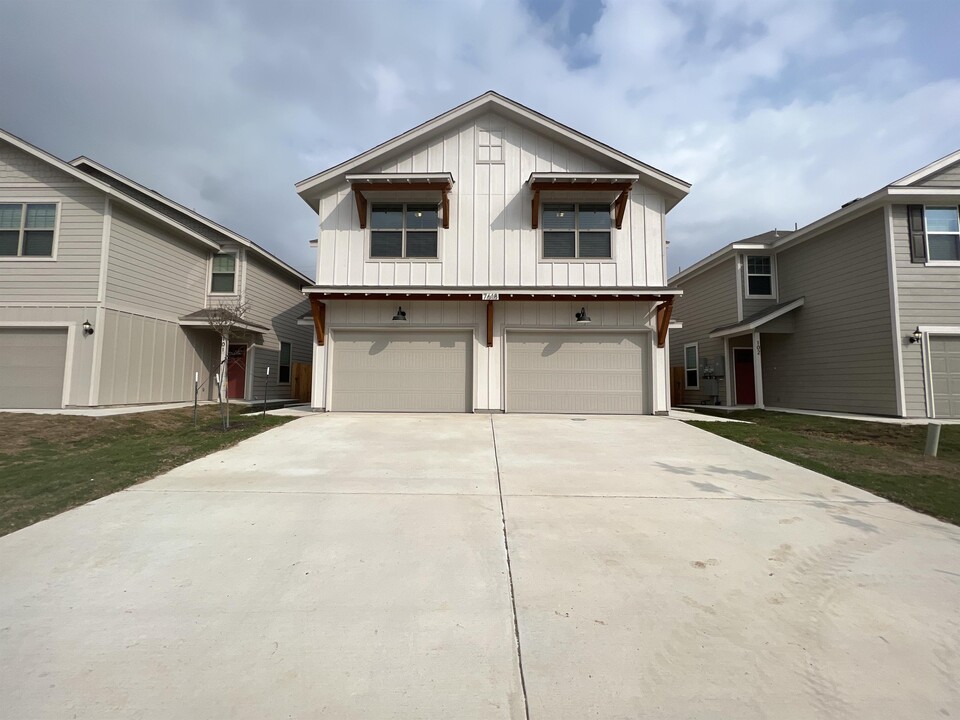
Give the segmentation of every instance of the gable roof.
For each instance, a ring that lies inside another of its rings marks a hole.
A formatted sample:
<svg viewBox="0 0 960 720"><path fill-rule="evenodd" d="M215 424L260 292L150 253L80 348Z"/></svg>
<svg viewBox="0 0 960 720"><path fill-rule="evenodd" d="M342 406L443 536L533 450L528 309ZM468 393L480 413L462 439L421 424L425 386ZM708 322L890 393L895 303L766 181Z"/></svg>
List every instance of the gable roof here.
<svg viewBox="0 0 960 720"><path fill-rule="evenodd" d="M914 184L921 181L934 174L960 161L960 150L957 150L890 184L890 186L899 187Z"/></svg>
<svg viewBox="0 0 960 720"><path fill-rule="evenodd" d="M761 327L767 323L803 306L806 298L801 296L792 300L765 307L740 321L735 323L716 328L709 333L709 338L715 338L736 335Z"/></svg>
<svg viewBox="0 0 960 720"><path fill-rule="evenodd" d="M83 171L89 176L96 177L124 194L148 205L172 220L194 227L196 231L215 242L221 242L225 239L231 240L249 249L297 280L307 284L313 284L311 279L252 241L149 188L142 185L103 165L84 156L71 160L70 165Z"/></svg>
<svg viewBox="0 0 960 720"><path fill-rule="evenodd" d="M190 238L212 249L219 249L219 244L168 217L145 204L120 192L108 184L98 180L49 153L6 131L0 129L0 140L4 141L32 156L55 167L59 170L98 189L113 199L118 200L171 227Z"/></svg>
<svg viewBox="0 0 960 720"><path fill-rule="evenodd" d="M689 193L690 184L632 157L493 91L489 91L421 124L356 156L296 184L297 193L316 211L315 201L329 184L339 182L346 173L384 156L420 142L423 137L452 124L491 110L560 137L568 142L610 159L639 174L644 181L664 192L668 200L667 205L668 211Z"/></svg>
<svg viewBox="0 0 960 720"><path fill-rule="evenodd" d="M739 240L728 244L687 268L679 272L668 280L668 284L673 284L706 271L733 256L737 250L760 250L773 249L778 241L796 232L775 229Z"/></svg>

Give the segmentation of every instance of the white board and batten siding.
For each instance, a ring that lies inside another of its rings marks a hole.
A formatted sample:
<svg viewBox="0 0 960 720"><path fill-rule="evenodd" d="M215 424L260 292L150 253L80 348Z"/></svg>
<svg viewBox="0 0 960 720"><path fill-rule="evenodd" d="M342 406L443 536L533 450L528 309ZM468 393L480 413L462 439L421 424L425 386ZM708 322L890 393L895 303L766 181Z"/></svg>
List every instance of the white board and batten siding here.
<svg viewBox="0 0 960 720"><path fill-rule="evenodd" d="M385 260L369 258L369 229L361 230L353 194L346 183L324 195L319 202L318 284L328 286L466 287L601 287L655 286L664 284L663 233L664 199L659 193L636 182L632 190L621 230L612 227L612 260L541 260L541 231L532 229L530 192L526 183L532 172L623 172L623 167L605 166L558 141L494 114L489 114L426 140L422 146L362 170L388 173L451 172L455 181L450 197L450 228L439 228L438 260ZM477 161L477 134L493 130L502 132L503 162Z"/></svg>

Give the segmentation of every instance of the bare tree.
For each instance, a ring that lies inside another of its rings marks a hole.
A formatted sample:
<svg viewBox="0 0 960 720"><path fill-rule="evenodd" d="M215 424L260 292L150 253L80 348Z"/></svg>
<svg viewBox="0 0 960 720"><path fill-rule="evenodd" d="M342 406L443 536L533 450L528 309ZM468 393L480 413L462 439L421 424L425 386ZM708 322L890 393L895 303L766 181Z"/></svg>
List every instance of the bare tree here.
<svg viewBox="0 0 960 720"><path fill-rule="evenodd" d="M239 296L235 301L222 303L206 311L207 323L221 338L221 350L219 366L217 374L218 384L218 399L223 429L229 429L230 424L229 407L229 400L227 386L227 376L229 357L229 347L232 340L241 338L245 339L249 334L245 320L250 308L249 303Z"/></svg>

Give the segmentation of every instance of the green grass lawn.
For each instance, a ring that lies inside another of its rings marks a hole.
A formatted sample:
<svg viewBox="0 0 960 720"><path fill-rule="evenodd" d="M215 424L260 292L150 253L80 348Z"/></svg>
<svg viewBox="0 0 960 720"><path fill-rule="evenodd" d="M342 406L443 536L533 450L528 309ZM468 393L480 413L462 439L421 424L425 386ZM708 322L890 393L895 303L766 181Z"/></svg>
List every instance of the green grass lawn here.
<svg viewBox="0 0 960 720"><path fill-rule="evenodd" d="M927 427L923 425L898 425L764 411L714 413L753 424L702 422L691 423L703 429L856 486L898 503L948 522L960 525L960 425L943 425L938 458L923 457Z"/></svg>
<svg viewBox="0 0 960 720"><path fill-rule="evenodd" d="M269 429L283 424L294 418L254 414L240 415L236 406L231 407L231 429L222 431L217 406L202 406L198 426L193 425L192 409L180 409L96 418L75 416L0 413L0 536L154 476Z"/></svg>

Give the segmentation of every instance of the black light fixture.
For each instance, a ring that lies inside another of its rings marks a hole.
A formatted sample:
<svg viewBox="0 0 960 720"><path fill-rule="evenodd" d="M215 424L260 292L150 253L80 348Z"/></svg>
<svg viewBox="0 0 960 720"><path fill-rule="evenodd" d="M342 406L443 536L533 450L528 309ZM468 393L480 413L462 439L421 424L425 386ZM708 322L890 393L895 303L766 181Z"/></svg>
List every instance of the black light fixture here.
<svg viewBox="0 0 960 720"><path fill-rule="evenodd" d="M83 332L84 336L88 336L94 334L94 329L91 323L87 320L85 320L81 327Z"/></svg>
<svg viewBox="0 0 960 720"><path fill-rule="evenodd" d="M392 321L407 321L406 312L402 308L398 306L397 313L393 316Z"/></svg>
<svg viewBox="0 0 960 720"><path fill-rule="evenodd" d="M922 334L918 326L909 338L909 343L916 343L921 342L922 338Z"/></svg>
<svg viewBox="0 0 960 720"><path fill-rule="evenodd" d="M576 322L583 324L591 323L591 319L588 315L584 307L582 307L580 311L576 313Z"/></svg>

